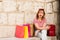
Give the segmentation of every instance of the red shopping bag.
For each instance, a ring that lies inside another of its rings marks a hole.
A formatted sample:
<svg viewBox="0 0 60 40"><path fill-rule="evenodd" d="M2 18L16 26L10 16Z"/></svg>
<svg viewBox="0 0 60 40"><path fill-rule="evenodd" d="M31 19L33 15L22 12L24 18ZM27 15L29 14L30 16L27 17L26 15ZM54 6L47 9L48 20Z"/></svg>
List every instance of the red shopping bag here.
<svg viewBox="0 0 60 40"><path fill-rule="evenodd" d="M47 35L50 36L56 36L55 29L55 25L51 24L50 26L49 24L50 28L47 32Z"/></svg>
<svg viewBox="0 0 60 40"><path fill-rule="evenodd" d="M28 26L28 37L31 37L30 25L31 24L23 24L23 26Z"/></svg>
<svg viewBox="0 0 60 40"><path fill-rule="evenodd" d="M18 26L17 24L16 29L15 37L22 38L24 38L24 27L19 25Z"/></svg>

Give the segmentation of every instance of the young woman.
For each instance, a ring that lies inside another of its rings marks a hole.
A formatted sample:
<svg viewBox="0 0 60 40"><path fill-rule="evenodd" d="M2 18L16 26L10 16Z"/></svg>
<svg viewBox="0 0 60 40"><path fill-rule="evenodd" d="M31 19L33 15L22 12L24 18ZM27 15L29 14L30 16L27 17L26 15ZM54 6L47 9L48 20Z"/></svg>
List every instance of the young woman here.
<svg viewBox="0 0 60 40"><path fill-rule="evenodd" d="M42 40L47 40L47 30L51 27L48 27L46 22L45 13L44 9L39 9L37 13L36 17L33 22L33 24L34 24L36 29L35 32L35 36L39 35L38 34L39 32L40 35L38 36L40 36Z"/></svg>

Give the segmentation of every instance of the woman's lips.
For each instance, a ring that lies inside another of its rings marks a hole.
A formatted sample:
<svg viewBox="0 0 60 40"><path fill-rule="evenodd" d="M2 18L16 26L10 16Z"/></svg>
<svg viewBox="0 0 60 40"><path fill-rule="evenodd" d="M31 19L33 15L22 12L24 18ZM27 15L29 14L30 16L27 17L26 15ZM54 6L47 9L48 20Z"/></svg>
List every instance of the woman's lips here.
<svg viewBox="0 0 60 40"><path fill-rule="evenodd" d="M38 15L41 16L43 15Z"/></svg>

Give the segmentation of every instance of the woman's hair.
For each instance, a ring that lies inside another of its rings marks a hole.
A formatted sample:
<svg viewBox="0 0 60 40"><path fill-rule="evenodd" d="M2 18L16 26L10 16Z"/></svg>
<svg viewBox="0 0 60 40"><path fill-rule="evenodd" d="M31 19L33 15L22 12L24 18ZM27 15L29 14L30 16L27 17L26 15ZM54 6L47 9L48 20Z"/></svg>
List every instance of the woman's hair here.
<svg viewBox="0 0 60 40"><path fill-rule="evenodd" d="M46 18L43 16L45 16L45 12L44 9L39 9L36 16L37 20L39 18L38 13L39 15L39 11L43 11L43 14L42 19Z"/></svg>

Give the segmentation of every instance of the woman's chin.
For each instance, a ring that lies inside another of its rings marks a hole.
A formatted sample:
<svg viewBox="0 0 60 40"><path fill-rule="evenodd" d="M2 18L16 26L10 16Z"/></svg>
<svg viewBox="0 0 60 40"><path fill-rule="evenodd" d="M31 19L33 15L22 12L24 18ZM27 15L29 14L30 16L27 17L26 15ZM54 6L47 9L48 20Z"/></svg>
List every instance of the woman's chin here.
<svg viewBox="0 0 60 40"><path fill-rule="evenodd" d="M42 16L39 16L39 18L42 18Z"/></svg>

